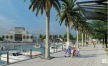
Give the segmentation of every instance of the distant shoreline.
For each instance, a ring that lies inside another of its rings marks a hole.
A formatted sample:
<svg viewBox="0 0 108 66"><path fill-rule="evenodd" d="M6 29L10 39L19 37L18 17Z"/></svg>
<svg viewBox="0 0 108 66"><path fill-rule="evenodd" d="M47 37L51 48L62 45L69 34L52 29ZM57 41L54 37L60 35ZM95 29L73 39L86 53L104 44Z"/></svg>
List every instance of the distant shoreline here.
<svg viewBox="0 0 108 66"><path fill-rule="evenodd" d="M29 45L29 44L33 45L36 44L34 42L30 43L14 43L10 42L8 43L0 43L0 47L2 45L26 45L24 44Z"/></svg>

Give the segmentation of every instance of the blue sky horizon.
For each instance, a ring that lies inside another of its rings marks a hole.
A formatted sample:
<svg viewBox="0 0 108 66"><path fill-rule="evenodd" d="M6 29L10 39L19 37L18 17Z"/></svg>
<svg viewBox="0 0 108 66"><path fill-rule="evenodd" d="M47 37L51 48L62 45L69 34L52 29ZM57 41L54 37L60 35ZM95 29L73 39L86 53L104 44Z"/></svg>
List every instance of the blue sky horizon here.
<svg viewBox="0 0 108 66"><path fill-rule="evenodd" d="M28 32L34 34L32 35L38 36L40 34L45 34L45 25L46 27L45 20L46 22L45 18L45 14L41 15L40 12L36 18L35 12L31 12L33 11L29 10L30 0L28 0L25 2L22 0L0 0L0 35L6 34L7 33L11 30L14 30L14 27L24 27ZM55 12L54 8L52 8L50 16L50 34L53 35L53 34L62 35L66 33L66 27L63 23L60 27L59 21L56 21L56 10ZM76 32L75 30L71 30L71 32L70 30L71 34L75 36Z"/></svg>

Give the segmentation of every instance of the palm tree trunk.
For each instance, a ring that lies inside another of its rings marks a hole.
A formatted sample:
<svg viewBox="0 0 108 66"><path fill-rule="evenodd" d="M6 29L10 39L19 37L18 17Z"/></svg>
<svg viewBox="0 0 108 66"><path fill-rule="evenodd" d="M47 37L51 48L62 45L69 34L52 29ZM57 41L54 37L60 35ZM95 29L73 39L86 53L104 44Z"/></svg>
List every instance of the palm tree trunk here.
<svg viewBox="0 0 108 66"><path fill-rule="evenodd" d="M107 41L107 36L108 38L107 34L103 34L105 35L105 40L106 48L108 48Z"/></svg>
<svg viewBox="0 0 108 66"><path fill-rule="evenodd" d="M50 58L50 54L49 43L49 25L50 21L49 23L50 19L50 11L48 12L46 12L46 38L45 51L45 58L48 59Z"/></svg>
<svg viewBox="0 0 108 66"><path fill-rule="evenodd" d="M83 38L84 40L83 35L83 31L82 34L82 46L84 46L83 43L84 45Z"/></svg>
<svg viewBox="0 0 108 66"><path fill-rule="evenodd" d="M90 44L90 36L88 34L88 44Z"/></svg>
<svg viewBox="0 0 108 66"><path fill-rule="evenodd" d="M88 34L86 34L86 47L88 44Z"/></svg>
<svg viewBox="0 0 108 66"><path fill-rule="evenodd" d="M77 47L79 47L78 38L79 40L78 33L78 29L77 32Z"/></svg>
<svg viewBox="0 0 108 66"><path fill-rule="evenodd" d="M85 36L85 45L83 46L86 46L86 33Z"/></svg>
<svg viewBox="0 0 108 66"><path fill-rule="evenodd" d="M67 25L67 46L69 46L69 44L70 38L69 40L70 34L70 27L71 26Z"/></svg>
<svg viewBox="0 0 108 66"><path fill-rule="evenodd" d="M86 39L87 37L87 41L85 42L88 42L89 38L88 33Z"/></svg>
<svg viewBox="0 0 108 66"><path fill-rule="evenodd" d="M103 49L104 47L104 41L105 41L103 37Z"/></svg>

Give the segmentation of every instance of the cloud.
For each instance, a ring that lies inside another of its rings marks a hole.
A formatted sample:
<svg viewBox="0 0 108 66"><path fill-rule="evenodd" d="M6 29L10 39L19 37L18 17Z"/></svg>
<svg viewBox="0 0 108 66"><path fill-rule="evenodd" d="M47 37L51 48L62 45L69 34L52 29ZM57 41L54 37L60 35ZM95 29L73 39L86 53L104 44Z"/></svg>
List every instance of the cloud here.
<svg viewBox="0 0 108 66"><path fill-rule="evenodd" d="M9 30L11 30L15 27L20 25L16 23L16 20L10 19L3 16L0 16L0 34L4 34L9 32Z"/></svg>
<svg viewBox="0 0 108 66"><path fill-rule="evenodd" d="M12 17L17 19L18 20L22 21L20 17L20 14L18 8L17 10L18 6L17 8L16 6L12 0L11 1L7 0L1 0L0 3L1 7L0 5L1 12L0 10L0 14L4 13L3 14L3 15L7 15L8 17L12 18ZM2 7L5 6L5 8ZM6 2L6 3L5 4L5 2ZM8 11L7 12L7 10L8 10Z"/></svg>

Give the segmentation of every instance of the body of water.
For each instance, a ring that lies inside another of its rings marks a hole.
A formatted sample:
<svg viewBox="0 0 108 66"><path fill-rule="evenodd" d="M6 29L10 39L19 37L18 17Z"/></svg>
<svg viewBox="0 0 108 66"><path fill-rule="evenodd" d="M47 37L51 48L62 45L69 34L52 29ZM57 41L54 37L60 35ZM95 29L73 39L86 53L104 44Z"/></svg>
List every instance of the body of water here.
<svg viewBox="0 0 108 66"><path fill-rule="evenodd" d="M30 51L31 48L33 52L34 51L38 51L42 52L43 55L44 53L44 47L40 48L36 48L32 46L35 44L19 44L18 46L14 46L11 44L12 45L7 45L9 48L11 46L10 50L18 50L23 51ZM0 51L0 55L3 54L4 54L8 51L10 51L8 50L3 50L5 51ZM2 64L6 64L6 62L2 61L1 59L0 62L0 66ZM56 45L59 47L61 45ZM15 44L14 43L14 45L15 45Z"/></svg>
<svg viewBox="0 0 108 66"><path fill-rule="evenodd" d="M18 46L13 47L15 46L13 46L9 49L11 50L15 50L26 51L30 51L31 48L32 50L33 51L39 51L43 53L44 53L44 48L37 48L33 47L33 44L22 44L21 46L21 44ZM8 51L10 50L2 50L4 51L0 51L0 55L4 54ZM2 64L6 64L6 62L5 62L0 59L0 66ZM9 47L10 47L10 46L9 45Z"/></svg>

